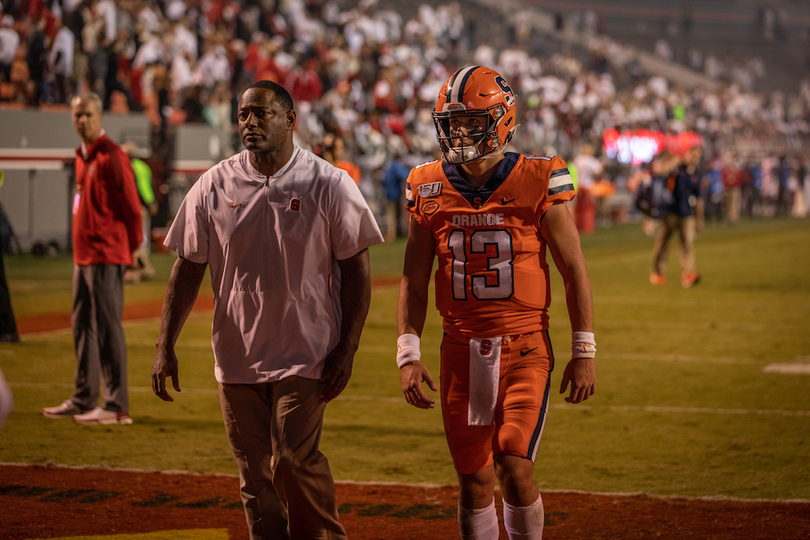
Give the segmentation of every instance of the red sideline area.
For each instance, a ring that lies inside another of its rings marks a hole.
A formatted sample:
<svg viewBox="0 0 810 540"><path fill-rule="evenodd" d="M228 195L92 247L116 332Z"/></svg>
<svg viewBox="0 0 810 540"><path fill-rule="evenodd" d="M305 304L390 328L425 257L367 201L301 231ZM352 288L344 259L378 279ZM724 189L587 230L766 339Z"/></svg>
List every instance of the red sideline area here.
<svg viewBox="0 0 810 540"><path fill-rule="evenodd" d="M71 315L69 311L62 311L39 314L16 318L18 333L22 335L68 329L71 329ZM154 318L160 316L163 299L125 304L124 308L123 321L130 321ZM201 312L213 310L213 297L209 295L199 295L192 312ZM391 286L399 283L400 279L396 277L372 279L372 288Z"/></svg>
<svg viewBox="0 0 810 540"><path fill-rule="evenodd" d="M66 329L71 329L71 312L53 312L15 318L19 335L33 334ZM129 321L153 318L160 315L163 300L153 300L127 304L124 308L123 321ZM193 309L194 313L213 309L213 296L199 296Z"/></svg>

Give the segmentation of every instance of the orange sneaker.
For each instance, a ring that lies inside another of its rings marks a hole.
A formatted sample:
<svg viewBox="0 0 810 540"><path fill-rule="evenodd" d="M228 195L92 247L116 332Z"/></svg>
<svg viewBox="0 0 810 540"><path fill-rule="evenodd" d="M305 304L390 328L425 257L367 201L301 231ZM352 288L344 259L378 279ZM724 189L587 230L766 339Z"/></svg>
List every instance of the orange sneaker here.
<svg viewBox="0 0 810 540"><path fill-rule="evenodd" d="M654 285L665 285L666 281L666 277L664 275L653 272L654 273L651 273L649 278L651 283Z"/></svg>
<svg viewBox="0 0 810 540"><path fill-rule="evenodd" d="M694 272L688 274L681 279L681 284L683 288L688 288L699 283L700 279L700 275Z"/></svg>

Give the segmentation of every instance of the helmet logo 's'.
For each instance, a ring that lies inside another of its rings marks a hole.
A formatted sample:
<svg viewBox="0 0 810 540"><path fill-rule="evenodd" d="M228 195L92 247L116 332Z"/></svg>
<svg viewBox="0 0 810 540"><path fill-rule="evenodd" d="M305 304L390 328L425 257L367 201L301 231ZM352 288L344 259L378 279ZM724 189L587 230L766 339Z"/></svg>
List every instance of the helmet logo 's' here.
<svg viewBox="0 0 810 540"><path fill-rule="evenodd" d="M500 75L494 78L497 85L508 95L504 96L508 106L514 106L515 100L515 95L513 91L506 81Z"/></svg>

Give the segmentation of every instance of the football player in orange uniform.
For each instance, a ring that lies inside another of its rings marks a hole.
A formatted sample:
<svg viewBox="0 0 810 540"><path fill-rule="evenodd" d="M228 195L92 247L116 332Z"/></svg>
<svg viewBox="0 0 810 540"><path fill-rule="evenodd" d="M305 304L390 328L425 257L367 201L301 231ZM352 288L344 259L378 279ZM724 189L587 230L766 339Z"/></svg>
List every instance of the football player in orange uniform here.
<svg viewBox="0 0 810 540"><path fill-rule="evenodd" d="M423 382L434 391L438 390L429 371L420 360L419 346L428 304L428 290L434 259L439 258L435 281L437 307L442 316L445 335L441 346L440 394L446 436L460 483L458 518L462 539L496 539L500 536L493 490L497 479L502 492L505 527L510 539L540 539L543 527L543 504L531 474L546 415L554 359L548 335L549 277L546 247L564 280L572 334L572 358L564 370L560 392L570 389L566 402L581 403L595 392L593 309L591 288L576 226L564 203L575 196L572 182L564 161L558 157L532 156L503 152L515 132L515 93L496 71L476 65L459 70L442 86L433 115L444 159L416 167L408 177L407 204L411 218L398 306L398 364L401 370L401 386L407 402L419 408L432 408L435 401L424 392Z"/></svg>

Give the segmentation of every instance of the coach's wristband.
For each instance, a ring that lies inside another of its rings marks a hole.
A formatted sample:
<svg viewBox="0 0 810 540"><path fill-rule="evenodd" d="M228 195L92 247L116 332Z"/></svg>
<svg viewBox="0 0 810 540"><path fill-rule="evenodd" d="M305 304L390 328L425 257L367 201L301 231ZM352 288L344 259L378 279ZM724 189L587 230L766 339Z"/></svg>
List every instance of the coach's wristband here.
<svg viewBox="0 0 810 540"><path fill-rule="evenodd" d="M572 359L595 358L596 350L596 345L594 337L594 333L588 332L572 332Z"/></svg>
<svg viewBox="0 0 810 540"><path fill-rule="evenodd" d="M402 334L397 341L397 352L396 361L399 368L416 361L419 361L421 357L420 346L420 337L413 334Z"/></svg>

